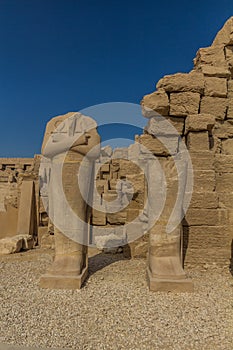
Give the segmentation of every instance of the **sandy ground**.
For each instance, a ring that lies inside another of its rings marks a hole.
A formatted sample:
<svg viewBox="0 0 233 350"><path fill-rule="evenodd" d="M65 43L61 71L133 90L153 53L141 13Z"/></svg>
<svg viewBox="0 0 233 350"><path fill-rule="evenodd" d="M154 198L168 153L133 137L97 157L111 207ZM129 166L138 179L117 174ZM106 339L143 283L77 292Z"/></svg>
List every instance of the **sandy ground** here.
<svg viewBox="0 0 233 350"><path fill-rule="evenodd" d="M79 291L40 289L38 285L39 279L51 262L53 257L53 252L39 249L3 257L0 257L0 274L1 278L0 295L1 300L0 313L0 349L13 350L12 345L37 348L70 349L91 349L96 350L107 349L116 350L121 349L134 350L151 349L168 350L172 349L181 350L210 350L214 349L233 350L233 278L227 266L220 268L214 265L207 265L203 267L186 267L188 277L192 278L195 285L195 293L155 293L148 290L145 273L146 263L144 259L132 260L124 259L122 254L111 255L93 253L89 260L90 275L83 288Z"/></svg>

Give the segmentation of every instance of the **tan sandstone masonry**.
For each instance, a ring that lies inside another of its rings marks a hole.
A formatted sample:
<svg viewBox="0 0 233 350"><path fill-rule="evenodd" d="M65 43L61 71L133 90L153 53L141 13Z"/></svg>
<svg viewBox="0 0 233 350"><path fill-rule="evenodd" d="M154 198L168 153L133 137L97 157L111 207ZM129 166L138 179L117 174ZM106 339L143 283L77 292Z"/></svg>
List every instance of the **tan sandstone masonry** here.
<svg viewBox="0 0 233 350"><path fill-rule="evenodd" d="M145 115L149 113L147 107L169 119L177 129L185 141L190 152L194 171L194 189L191 204L184 221L184 246L185 262L195 264L206 262L215 262L219 264L228 264L231 255L233 199L233 71L233 17L231 17L217 35L213 43L210 47L200 49L194 61L194 69L189 73L179 73L163 77L156 85L157 91L144 97L142 101L142 107Z"/></svg>

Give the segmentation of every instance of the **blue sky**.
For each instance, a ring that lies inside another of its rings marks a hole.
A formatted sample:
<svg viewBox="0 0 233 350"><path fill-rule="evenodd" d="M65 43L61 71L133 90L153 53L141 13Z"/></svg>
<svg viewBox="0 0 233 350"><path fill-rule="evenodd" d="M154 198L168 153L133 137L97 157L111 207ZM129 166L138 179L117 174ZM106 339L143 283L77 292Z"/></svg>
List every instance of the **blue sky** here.
<svg viewBox="0 0 233 350"><path fill-rule="evenodd" d="M0 43L1 47L0 64L0 116L1 120L0 143L1 157L28 156L39 153L46 122L53 116L71 111L87 110L92 105L115 102L139 103L143 95L153 91L156 83L163 75L179 72L188 72L192 67L192 61L199 47L209 46L217 33L227 19L233 15L233 0L164 1L146 0L93 1L87 0L0 0ZM133 110L121 116L128 124L142 125L147 123ZM105 122L115 123L116 119L108 108L105 112ZM114 128L110 128L109 133L114 135Z"/></svg>

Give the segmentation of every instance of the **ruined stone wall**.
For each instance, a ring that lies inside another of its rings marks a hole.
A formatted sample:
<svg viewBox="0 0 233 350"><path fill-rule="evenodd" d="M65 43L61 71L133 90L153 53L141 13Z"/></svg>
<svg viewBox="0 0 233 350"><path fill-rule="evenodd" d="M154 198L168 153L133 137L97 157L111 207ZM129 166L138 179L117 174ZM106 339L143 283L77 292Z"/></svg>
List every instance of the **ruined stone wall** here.
<svg viewBox="0 0 233 350"><path fill-rule="evenodd" d="M184 221L184 251L186 263L215 262L219 264L229 263L231 253L233 200L233 65L233 18L230 18L218 34L210 47L200 49L194 61L194 69L189 73L179 73L163 77L156 85L157 89L154 93L143 97L142 106L145 116L151 116L150 108L171 121L187 144L193 164L194 186L192 200ZM150 135L145 135L145 142L151 146Z"/></svg>

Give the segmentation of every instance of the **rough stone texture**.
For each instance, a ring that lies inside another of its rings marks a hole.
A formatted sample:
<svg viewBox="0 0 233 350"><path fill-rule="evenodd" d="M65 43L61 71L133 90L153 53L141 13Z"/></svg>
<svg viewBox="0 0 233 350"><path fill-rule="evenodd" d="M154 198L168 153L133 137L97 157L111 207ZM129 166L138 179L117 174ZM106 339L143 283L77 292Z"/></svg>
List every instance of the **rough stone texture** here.
<svg viewBox="0 0 233 350"><path fill-rule="evenodd" d="M191 152L208 151L210 146L209 144L210 144L208 131L203 131L201 132L189 132L187 136L187 146L190 151Z"/></svg>
<svg viewBox="0 0 233 350"><path fill-rule="evenodd" d="M173 116L186 116L190 114L197 114L199 110L200 99L200 95L199 93L187 92L178 92L176 93L171 93L170 96L170 115Z"/></svg>
<svg viewBox="0 0 233 350"><path fill-rule="evenodd" d="M151 94L144 96L144 97L141 103L143 107L144 105L148 106L146 107L153 110L157 112L162 115L167 115L169 111L169 101L168 96L165 91L164 89L159 89L159 90Z"/></svg>
<svg viewBox="0 0 233 350"><path fill-rule="evenodd" d="M214 77L209 77L205 79L205 94L206 96L219 97L227 97L227 79L220 78Z"/></svg>
<svg viewBox="0 0 233 350"><path fill-rule="evenodd" d="M201 99L200 112L200 113L205 114L211 114L217 119L224 120L226 115L227 107L228 102L226 98L214 97L205 96Z"/></svg>
<svg viewBox="0 0 233 350"><path fill-rule="evenodd" d="M209 114L198 114L194 115L190 115L186 118L185 123L185 134L186 134L190 131L211 131L215 124L215 118L213 115Z"/></svg>
<svg viewBox="0 0 233 350"><path fill-rule="evenodd" d="M203 74L194 71L188 74L184 73L178 73L173 75L169 75L164 77L160 79L156 86L158 90L159 89L162 88L166 91L171 92L197 92L201 94L203 93L204 89L204 79Z"/></svg>

